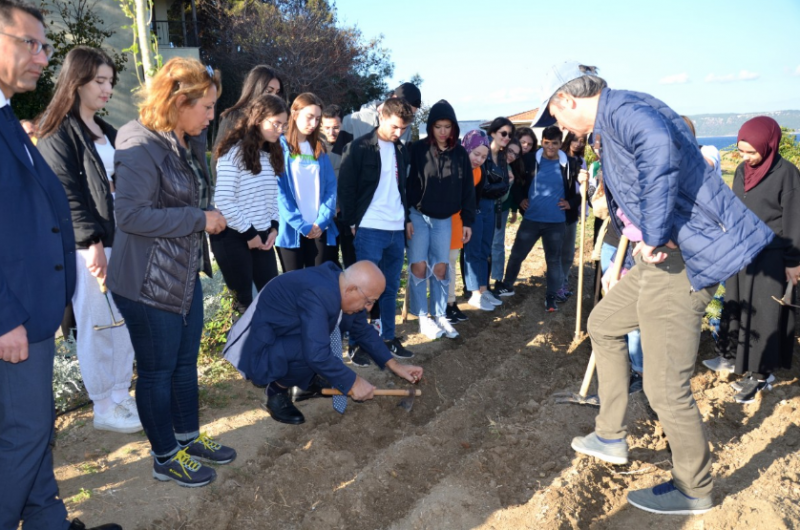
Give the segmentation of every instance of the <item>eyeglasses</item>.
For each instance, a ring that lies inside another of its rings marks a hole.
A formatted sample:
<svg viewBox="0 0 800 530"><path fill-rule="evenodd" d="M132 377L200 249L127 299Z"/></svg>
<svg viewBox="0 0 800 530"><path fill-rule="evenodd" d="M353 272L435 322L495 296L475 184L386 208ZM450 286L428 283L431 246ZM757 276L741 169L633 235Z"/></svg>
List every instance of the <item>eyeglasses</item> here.
<svg viewBox="0 0 800 530"><path fill-rule="evenodd" d="M356 286L359 292L364 298L366 302L367 305L373 305L377 303L379 299L372 300L364 294L360 287Z"/></svg>
<svg viewBox="0 0 800 530"><path fill-rule="evenodd" d="M288 125L283 123L276 123L272 121L267 119L265 122L270 124L270 125L275 131L279 132L283 132L287 129Z"/></svg>
<svg viewBox="0 0 800 530"><path fill-rule="evenodd" d="M47 43L43 43L36 39L29 39L10 34L1 31L0 34L10 37L21 42L25 43L31 54L35 56L44 50L45 55L48 60L53 56L55 50L53 46Z"/></svg>
<svg viewBox="0 0 800 530"><path fill-rule="evenodd" d="M509 149L506 156L508 160L513 162L514 161L519 157L519 154L513 151L510 151Z"/></svg>

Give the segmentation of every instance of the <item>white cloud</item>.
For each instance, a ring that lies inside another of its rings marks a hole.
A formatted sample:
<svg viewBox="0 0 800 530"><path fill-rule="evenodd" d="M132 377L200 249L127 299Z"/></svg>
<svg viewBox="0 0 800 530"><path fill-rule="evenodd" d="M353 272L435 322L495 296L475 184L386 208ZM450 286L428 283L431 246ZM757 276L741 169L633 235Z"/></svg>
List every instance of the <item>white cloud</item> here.
<svg viewBox="0 0 800 530"><path fill-rule="evenodd" d="M797 67L794 72L795 77L796 76L800 76L800 66L797 66Z"/></svg>
<svg viewBox="0 0 800 530"><path fill-rule="evenodd" d="M717 75L712 73L707 75L705 78L705 82L710 83L726 83L738 81L748 81L758 79L760 74L745 70L741 70L737 76L737 74Z"/></svg>
<svg viewBox="0 0 800 530"><path fill-rule="evenodd" d="M665 85L676 84L684 84L688 82L690 78L686 72L667 76L659 80L659 84Z"/></svg>

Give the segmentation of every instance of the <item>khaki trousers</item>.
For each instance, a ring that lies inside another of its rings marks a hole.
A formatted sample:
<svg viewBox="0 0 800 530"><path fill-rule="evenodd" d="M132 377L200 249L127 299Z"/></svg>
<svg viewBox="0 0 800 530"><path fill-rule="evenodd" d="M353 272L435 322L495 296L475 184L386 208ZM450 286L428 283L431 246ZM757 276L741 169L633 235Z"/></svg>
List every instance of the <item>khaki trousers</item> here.
<svg viewBox="0 0 800 530"><path fill-rule="evenodd" d="M601 407L596 420L596 435L606 439L626 438L625 414L627 409L630 366L625 336L634 329L640 328L644 362L644 390L668 437L673 457L673 480L679 490L692 497L704 497L710 494L712 486L710 453L701 418L691 391L690 382L694 369L701 331L701 322L707 306L716 290L716 286L697 292L692 291L679 250L660 247L655 251L666 252L669 258L657 265L643 263L637 255L636 264L594 309L589 317L588 330L596 357Z"/></svg>

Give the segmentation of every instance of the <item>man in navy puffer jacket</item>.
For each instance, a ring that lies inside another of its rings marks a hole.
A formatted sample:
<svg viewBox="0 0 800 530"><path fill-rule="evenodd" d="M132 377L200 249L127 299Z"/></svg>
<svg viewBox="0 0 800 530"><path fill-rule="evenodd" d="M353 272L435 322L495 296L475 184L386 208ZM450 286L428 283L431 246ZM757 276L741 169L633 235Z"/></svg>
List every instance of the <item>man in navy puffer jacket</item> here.
<svg viewBox="0 0 800 530"><path fill-rule="evenodd" d="M743 205L705 162L693 136L681 117L662 102L646 94L608 89L605 81L596 76L596 69L573 62L555 66L549 71L534 126L545 126L554 122L580 136L592 132L601 145L604 180L610 212L620 208L644 236L632 253L637 264L591 312L588 327L597 361L601 408L594 433L572 440L574 450L617 465L629 462L624 421L627 406L629 365L625 334L640 327L645 358L644 389L669 439L673 457L673 480L653 488L629 492L628 501L636 507L655 513L678 514L704 513L713 507L710 453L700 417L690 387L705 309L719 284L746 266L772 240L773 232Z"/></svg>

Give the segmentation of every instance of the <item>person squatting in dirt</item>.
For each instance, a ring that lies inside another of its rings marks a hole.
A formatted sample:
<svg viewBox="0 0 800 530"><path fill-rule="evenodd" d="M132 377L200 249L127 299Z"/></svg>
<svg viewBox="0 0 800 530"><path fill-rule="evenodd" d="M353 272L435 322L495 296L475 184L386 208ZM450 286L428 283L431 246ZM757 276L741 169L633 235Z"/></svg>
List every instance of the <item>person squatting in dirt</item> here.
<svg viewBox="0 0 800 530"><path fill-rule="evenodd" d="M719 283L743 269L772 239L775 234L744 205L706 163L689 128L676 112L648 94L609 89L594 67L568 62L551 67L546 76L534 126L557 125L578 135L600 135L603 147L603 169L609 212L619 208L644 237L632 253L638 266L632 268L593 310L589 318L588 329L596 356L601 406L594 432L571 442L574 450L614 464L628 463L627 431L624 422L628 399L629 360L625 335L639 327L644 354L644 389L669 439L673 456L672 480L653 488L629 492L627 502L649 512L669 514L701 514L713 508L711 462L708 443L690 386L700 339L702 316ZM617 216L611 216L616 232L622 233Z"/></svg>

